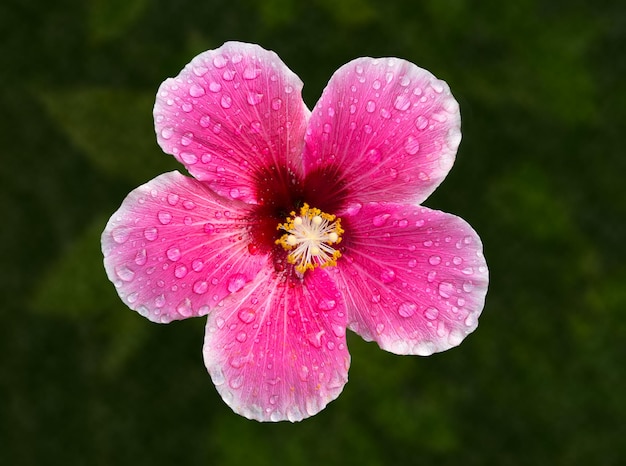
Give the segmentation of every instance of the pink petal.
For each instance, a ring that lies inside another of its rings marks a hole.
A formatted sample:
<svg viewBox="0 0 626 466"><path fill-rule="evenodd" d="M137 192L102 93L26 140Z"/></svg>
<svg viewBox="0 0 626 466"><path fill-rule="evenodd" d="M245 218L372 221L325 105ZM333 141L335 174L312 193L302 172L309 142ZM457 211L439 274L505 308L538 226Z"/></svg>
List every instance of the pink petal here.
<svg viewBox="0 0 626 466"><path fill-rule="evenodd" d="M345 333L346 317L344 306L336 288L326 273L320 269L306 274L304 280L279 276L269 270L262 271L253 284L226 299L222 307L209 314L204 347L205 363L215 385L225 402L236 412L248 418L260 421L298 421L317 413L338 396L346 383L350 357L346 347Z"/></svg>
<svg viewBox="0 0 626 466"><path fill-rule="evenodd" d="M164 151L175 156L197 179L208 182L212 189L221 195L251 203L258 203L255 181L277 167L289 168L296 173L301 173L301 153L305 128L309 113L301 97L302 82L275 54L255 45L228 41L221 48L204 52L193 59L177 77L166 79L159 88L154 109L155 126L158 142Z"/></svg>
<svg viewBox="0 0 626 466"><path fill-rule="evenodd" d="M266 262L268 257L261 255L251 255L248 251L249 240L247 229L246 204L218 197L202 183L176 172L171 172L159 176L131 192L110 219L102 235L102 247L106 272L124 303L154 322L166 322L205 314L226 296L253 279Z"/></svg>
<svg viewBox="0 0 626 466"><path fill-rule="evenodd" d="M450 170L461 138L459 106L451 94L448 85L428 72L407 61L395 58L359 58L345 65L335 72L314 109L307 129L304 162L307 173L317 170L330 173L339 173L342 178L337 185L345 184L345 189L362 202L379 201L420 203L430 195Z"/></svg>
<svg viewBox="0 0 626 466"><path fill-rule="evenodd" d="M453 215L417 206L390 204L366 204L358 213L354 209L343 216L345 251L332 272L344 294L349 314L349 327L367 340L376 340L381 348L394 353L426 355L456 346L477 327L477 320L483 308L488 282L488 273L480 239L474 230L462 219Z"/></svg>

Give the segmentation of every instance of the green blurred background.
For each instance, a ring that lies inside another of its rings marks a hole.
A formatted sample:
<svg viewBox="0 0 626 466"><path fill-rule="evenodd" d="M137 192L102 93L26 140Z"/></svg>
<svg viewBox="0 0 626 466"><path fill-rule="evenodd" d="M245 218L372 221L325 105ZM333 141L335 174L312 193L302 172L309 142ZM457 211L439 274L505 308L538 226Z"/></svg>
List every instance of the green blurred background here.
<svg viewBox="0 0 626 466"><path fill-rule="evenodd" d="M0 132L1 252L0 289L3 315L0 341L0 465L135 465L182 464L222 465L345 464L374 465L618 465L626 456L626 325L623 316L626 305L626 219L624 138L626 117L626 2L565 0L470 1L466 0L309 0L218 0L161 2L146 0L7 0L0 7ZM227 40L251 41L273 50L305 81L304 98L311 109L333 71L357 56L395 56L409 59L447 81L461 105L464 136L453 172L425 205L463 216L481 233L491 274L490 290L478 330L456 349L427 358L393 356L350 334L351 378L342 395L317 416L298 424L260 424L234 415L217 394L201 360L204 318L164 326L151 323L125 308L103 273L99 237L106 221L132 188L177 165L156 146L151 111L157 86L203 50L217 47Z"/></svg>

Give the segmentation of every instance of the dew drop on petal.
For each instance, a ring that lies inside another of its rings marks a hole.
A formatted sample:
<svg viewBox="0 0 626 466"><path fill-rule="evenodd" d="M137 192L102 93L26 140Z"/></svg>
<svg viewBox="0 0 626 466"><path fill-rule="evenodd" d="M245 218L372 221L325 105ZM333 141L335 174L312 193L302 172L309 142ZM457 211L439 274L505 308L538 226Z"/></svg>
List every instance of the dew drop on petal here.
<svg viewBox="0 0 626 466"><path fill-rule="evenodd" d="M409 302L402 302L398 308L398 312L400 316L406 318L410 317L414 314L417 309L417 305L415 303Z"/></svg>
<svg viewBox="0 0 626 466"><path fill-rule="evenodd" d="M436 320L439 314L439 310L435 307L429 306L431 307L426 308L423 313L424 317L429 320Z"/></svg>
<svg viewBox="0 0 626 466"><path fill-rule="evenodd" d="M231 107L232 105L232 99L229 94L225 94L221 96L220 105L223 107L221 108L227 109Z"/></svg>
<svg viewBox="0 0 626 466"><path fill-rule="evenodd" d="M158 237L158 231L156 227L147 227L144 231L144 236L147 240L152 241L156 240Z"/></svg>
<svg viewBox="0 0 626 466"><path fill-rule="evenodd" d="M392 282L395 278L395 272L390 269L386 269L388 270L383 270L380 274L380 278L382 282L387 283L388 283Z"/></svg>
<svg viewBox="0 0 626 466"><path fill-rule="evenodd" d="M222 55L216 55L213 59L213 65L217 68L219 69L224 67L227 63L227 59Z"/></svg>
<svg viewBox="0 0 626 466"><path fill-rule="evenodd" d="M181 258L181 254L180 250L176 247L170 247L166 252L167 257L172 261L177 261Z"/></svg>
<svg viewBox="0 0 626 466"><path fill-rule="evenodd" d="M169 193L167 197L167 201L171 206L175 206L178 202L179 198L178 194L173 193Z"/></svg>
<svg viewBox="0 0 626 466"><path fill-rule="evenodd" d="M180 279L185 277L186 276L188 271L186 266L182 264L179 264L175 269L174 273L175 277Z"/></svg>
<svg viewBox="0 0 626 466"><path fill-rule="evenodd" d="M188 298L183 299L178 305L176 309L178 313L184 317L191 317L193 313L191 300Z"/></svg>
<svg viewBox="0 0 626 466"><path fill-rule="evenodd" d="M182 162L187 165L194 165L198 160L197 156L195 154L188 152L182 152L180 155ZM191 141L190 138L189 141Z"/></svg>
<svg viewBox="0 0 626 466"><path fill-rule="evenodd" d="M438 291L440 296L444 298L450 298L450 297L454 292L454 288L452 284L448 282L443 281L439 284Z"/></svg>
<svg viewBox="0 0 626 466"><path fill-rule="evenodd" d="M327 311L334 309L336 306L336 301L333 299L324 298L319 301L318 306L320 310Z"/></svg>
<svg viewBox="0 0 626 466"><path fill-rule="evenodd" d="M389 214L381 214L376 216L372 219L373 226L379 227L383 226L391 215Z"/></svg>
<svg viewBox="0 0 626 466"><path fill-rule="evenodd" d="M369 113L371 113L375 111L376 106L374 101L371 100L367 102L366 107L366 111Z"/></svg>
<svg viewBox="0 0 626 466"><path fill-rule="evenodd" d="M197 294L205 294L208 289L208 285L206 281L201 280L194 282L193 288L193 292Z"/></svg>
<svg viewBox="0 0 626 466"><path fill-rule="evenodd" d="M197 259L193 260L191 267L195 272L199 272L203 269L204 265L203 261L199 259Z"/></svg>
<svg viewBox="0 0 626 466"><path fill-rule="evenodd" d="M241 343L245 342L246 338L247 340L247 334L244 332L242 331L238 333L236 337L237 341L238 341Z"/></svg>
<svg viewBox="0 0 626 466"><path fill-rule="evenodd" d="M173 128L169 127L168 127L161 129L161 135L163 138L164 139L169 139L173 136L174 132Z"/></svg>
<svg viewBox="0 0 626 466"><path fill-rule="evenodd" d="M236 274L232 276L231 276L228 282L227 287L228 291L232 293L236 292L242 289L246 283L246 279L244 275L240 274Z"/></svg>
<svg viewBox="0 0 626 466"><path fill-rule="evenodd" d="M394 103L394 108L401 111L405 111L410 107L411 103L410 99L404 94L400 94L402 95L397 96Z"/></svg>
<svg viewBox="0 0 626 466"><path fill-rule="evenodd" d="M128 239L130 234L130 229L125 227L116 227L118 228L113 229L111 233L113 239L116 243L121 244L125 243Z"/></svg>
<svg viewBox="0 0 626 466"><path fill-rule="evenodd" d="M424 130L428 125L428 120L425 116L421 115L419 116L418 116L415 122L415 126L420 130Z"/></svg>
<svg viewBox="0 0 626 466"><path fill-rule="evenodd" d="M256 317L256 313L254 309L250 308L242 308L238 313L238 318L244 323L248 324L252 323L255 319Z"/></svg>
<svg viewBox="0 0 626 466"><path fill-rule="evenodd" d="M428 260L429 264L433 265L434 266L439 265L441 262L441 257L436 255L431 255Z"/></svg>
<svg viewBox="0 0 626 466"><path fill-rule="evenodd" d="M214 93L215 93L219 92L222 88L221 84L217 82L214 81L209 84L209 90Z"/></svg>
<svg viewBox="0 0 626 466"><path fill-rule="evenodd" d="M279 98L274 98L271 103L272 109L276 111L280 109L282 105L282 100Z"/></svg>
<svg viewBox="0 0 626 466"><path fill-rule="evenodd" d="M419 150L420 147L418 139L413 136L408 136L406 140L405 141L404 147L406 152L411 155L416 155Z"/></svg>
<svg viewBox="0 0 626 466"><path fill-rule="evenodd" d="M189 92L190 96L195 97L200 97L204 95L205 93L205 89L197 84L193 84L189 89Z"/></svg>
<svg viewBox="0 0 626 466"><path fill-rule="evenodd" d="M164 225L166 225L170 223L172 219L172 214L166 211L160 211L158 214L158 218L160 223Z"/></svg>
<svg viewBox="0 0 626 466"><path fill-rule="evenodd" d="M132 281L135 275L135 272L128 267L124 265L122 266L116 267L115 271L117 276L123 281L128 282Z"/></svg>

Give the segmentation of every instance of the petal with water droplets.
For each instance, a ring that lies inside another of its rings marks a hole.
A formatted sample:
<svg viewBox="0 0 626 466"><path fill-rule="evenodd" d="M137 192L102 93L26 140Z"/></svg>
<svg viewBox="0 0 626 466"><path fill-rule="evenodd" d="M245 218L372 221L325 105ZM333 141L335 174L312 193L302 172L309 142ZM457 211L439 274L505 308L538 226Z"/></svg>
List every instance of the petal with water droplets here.
<svg viewBox="0 0 626 466"><path fill-rule="evenodd" d="M332 274L344 294L349 314L349 327L368 340L376 340L383 349L399 354L413 354L426 355L456 346L477 327L478 319L483 307L488 283L488 273L480 239L473 229L463 220L453 215L417 206L390 204L366 204L355 216L347 213L341 217L346 231L343 256ZM382 215L388 215L386 222L380 224L375 221Z"/></svg>
<svg viewBox="0 0 626 466"><path fill-rule="evenodd" d="M307 273L302 280L293 276L286 277L268 269L261 272L254 281L243 290L228 297L208 318L204 347L205 364L220 395L234 411L246 417L260 421L299 421L317 413L338 396L346 383L350 359L345 340L346 315L344 306L336 288L326 273L320 269Z"/></svg>
<svg viewBox="0 0 626 466"><path fill-rule="evenodd" d="M112 215L102 235L102 248L106 272L124 303L154 322L166 322L205 314L235 288L239 289L254 278L268 258L261 254L251 255L248 251L248 205L242 202L232 201L217 196L201 182L172 171L156 178L132 191L123 202L119 210Z"/></svg>
<svg viewBox="0 0 626 466"><path fill-rule="evenodd" d="M220 48L204 52L194 58L178 75L163 82L158 91L154 111L157 139L164 151L173 155L198 179L207 182L218 194L257 204L256 179L266 173L268 167L285 167L297 174L302 171L300 158L306 124L309 113L301 97L302 82L275 54L256 45L228 41Z"/></svg>
<svg viewBox="0 0 626 466"><path fill-rule="evenodd" d="M445 82L439 80L429 72L407 61L394 58L359 58L343 66L333 75L313 111L305 139L304 163L306 172L319 171L340 174L342 186L361 202L378 201L409 202L420 203L429 196L445 177L452 166L461 137L459 107Z"/></svg>

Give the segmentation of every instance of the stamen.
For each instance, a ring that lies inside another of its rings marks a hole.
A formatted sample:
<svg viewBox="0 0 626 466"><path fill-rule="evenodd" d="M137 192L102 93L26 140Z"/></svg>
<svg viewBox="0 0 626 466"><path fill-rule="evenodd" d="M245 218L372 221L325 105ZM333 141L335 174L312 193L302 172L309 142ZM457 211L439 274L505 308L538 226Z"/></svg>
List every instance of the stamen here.
<svg viewBox="0 0 626 466"><path fill-rule="evenodd" d="M284 249L290 252L287 258L289 263L294 264L297 271L303 273L307 270L312 270L316 267L334 266L341 253L332 246L341 242L341 236L344 231L341 227L341 220L334 215L324 213L316 208L312 208L307 204L303 204L298 215L291 211L291 217L287 218L285 223L279 224L277 228L286 232L276 243L282 245Z"/></svg>

